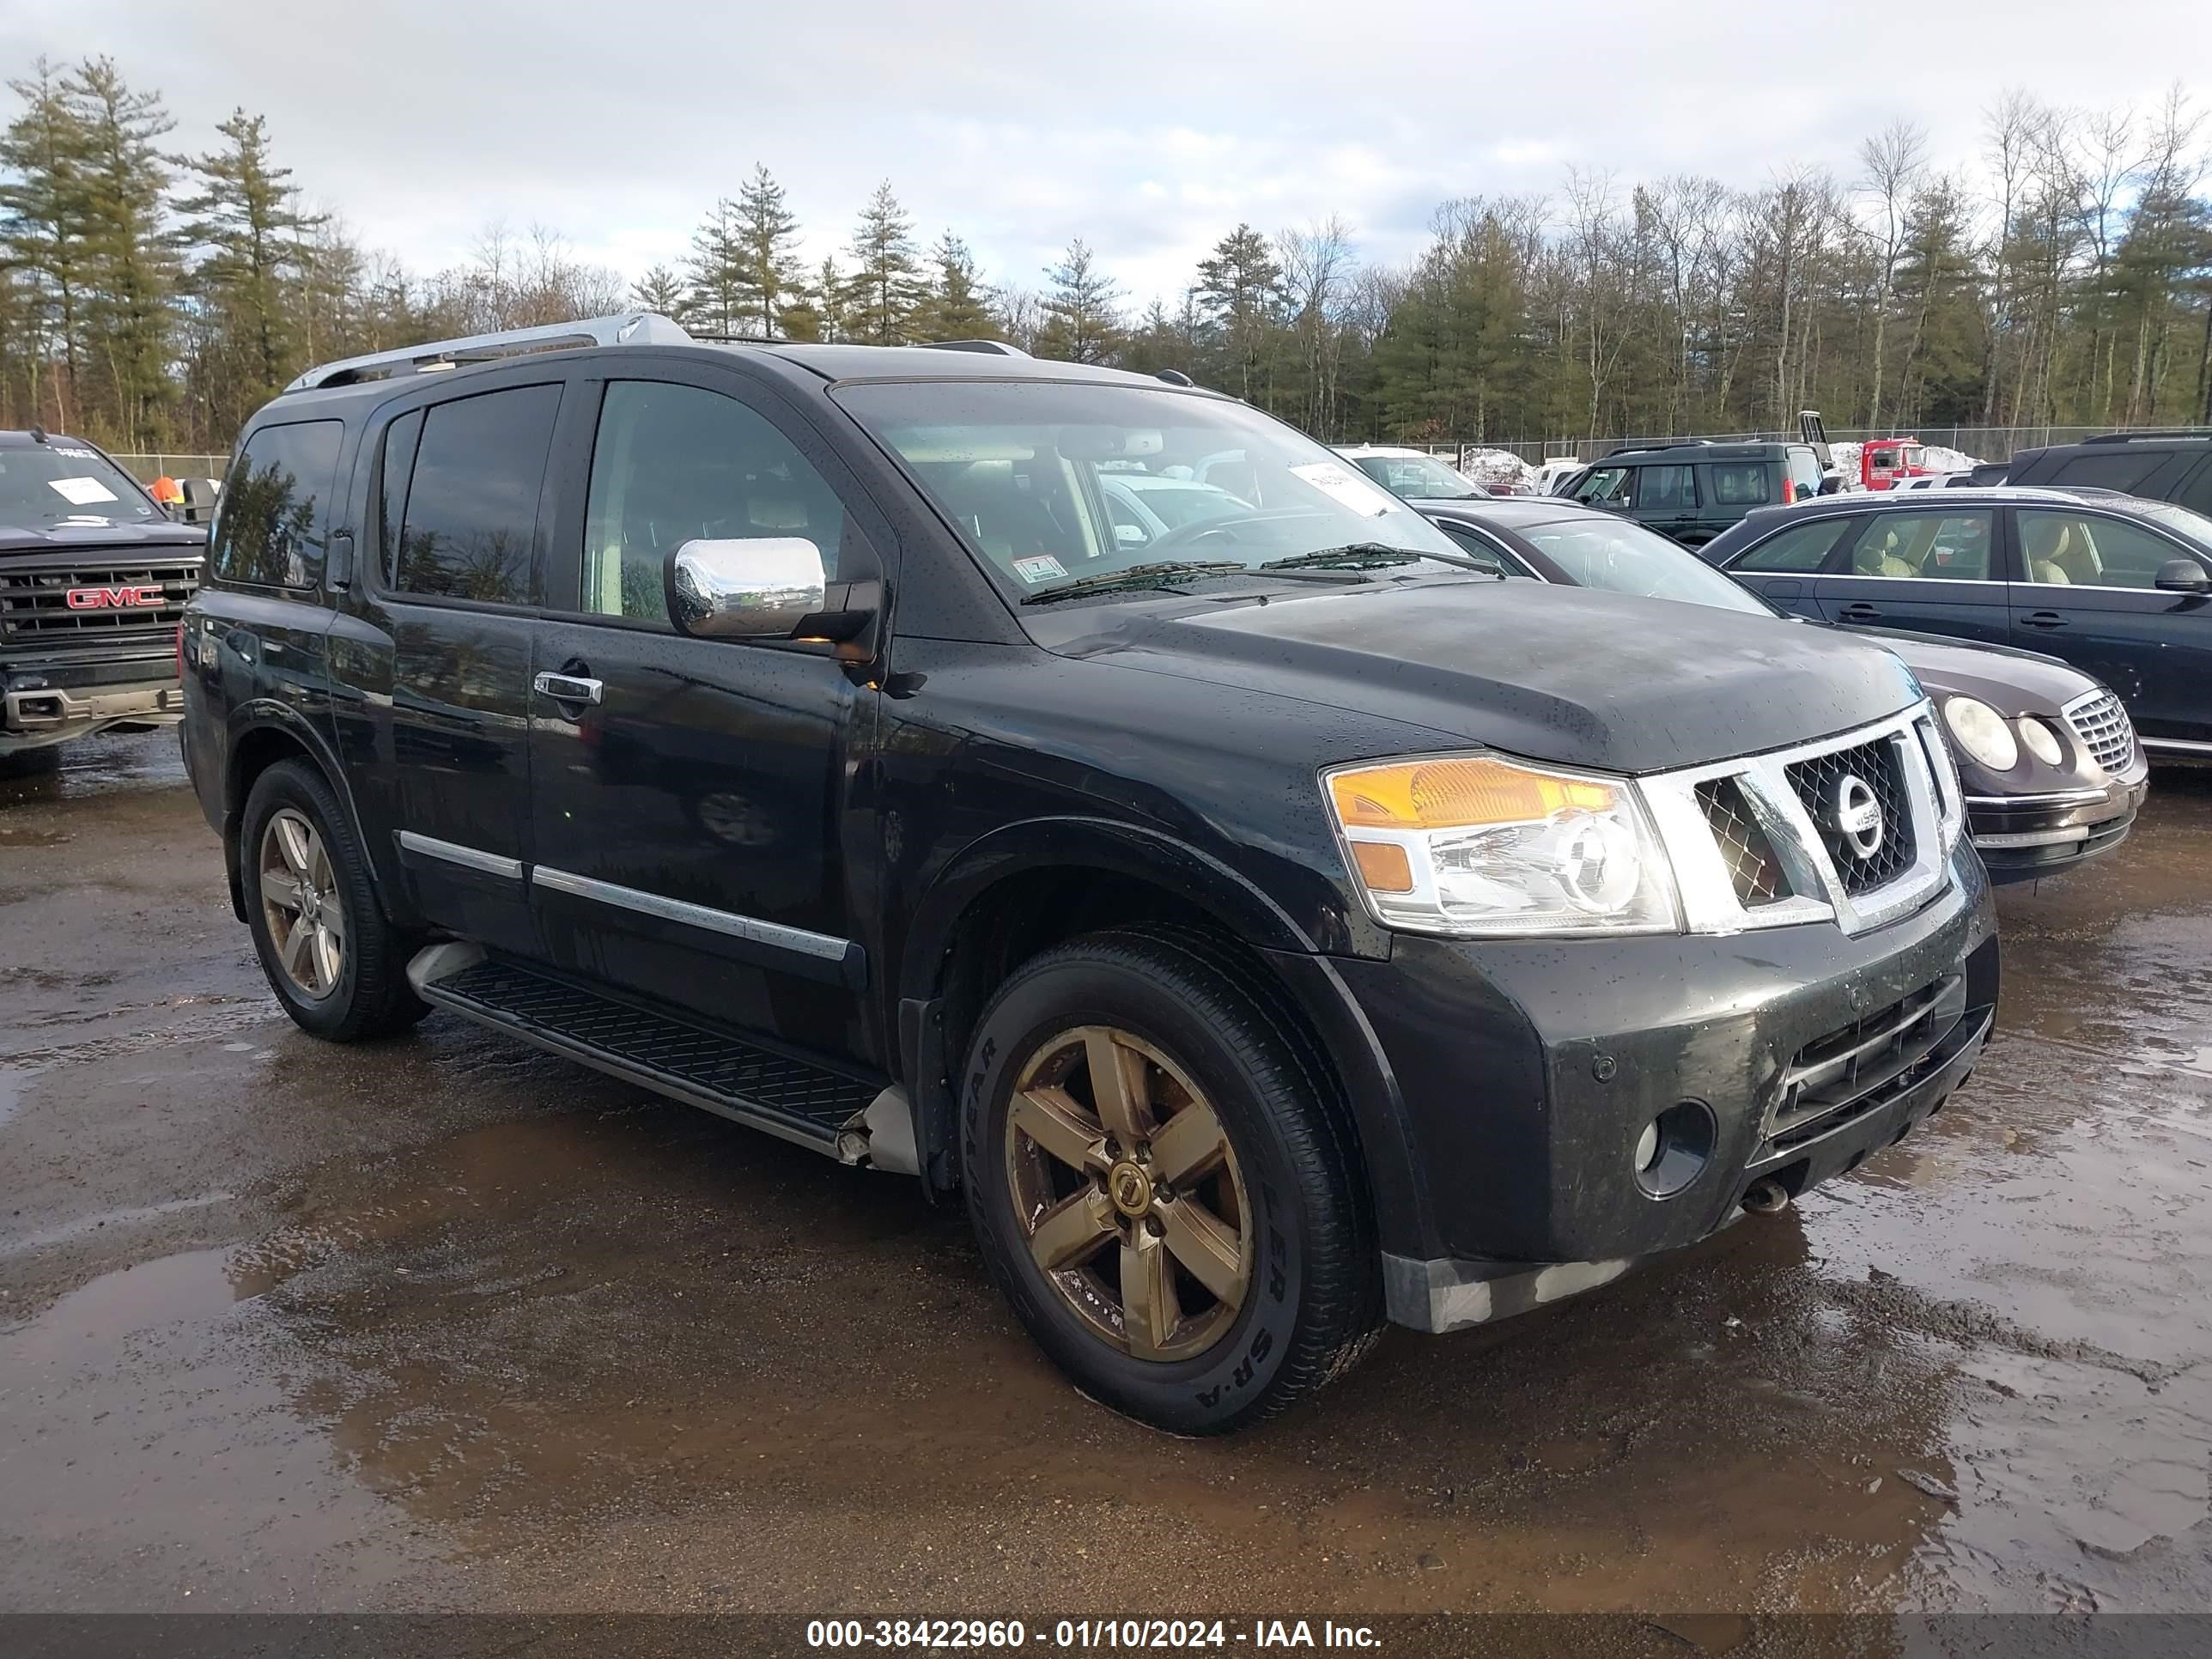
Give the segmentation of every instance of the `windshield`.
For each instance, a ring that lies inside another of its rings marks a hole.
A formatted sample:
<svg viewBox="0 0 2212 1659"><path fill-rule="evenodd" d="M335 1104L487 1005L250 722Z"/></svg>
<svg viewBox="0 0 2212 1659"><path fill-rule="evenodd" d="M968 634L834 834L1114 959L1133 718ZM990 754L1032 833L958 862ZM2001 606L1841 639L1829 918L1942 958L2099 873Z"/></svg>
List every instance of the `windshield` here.
<svg viewBox="0 0 2212 1659"><path fill-rule="evenodd" d="M1771 608L1735 581L1664 536L1630 521L1591 518L1515 526L1516 532L1581 586L1624 593L1702 605L1756 615L1772 616Z"/></svg>
<svg viewBox="0 0 2212 1659"><path fill-rule="evenodd" d="M2173 502L2147 500L2134 500L2128 503L2130 509L2168 528L2180 532L2194 539L2203 549L2212 551L2212 518Z"/></svg>
<svg viewBox="0 0 2212 1659"><path fill-rule="evenodd" d="M1361 470L1395 495L1404 499L1469 499L1486 493L1454 470L1431 457L1366 456L1355 458Z"/></svg>
<svg viewBox="0 0 2212 1659"><path fill-rule="evenodd" d="M1238 403L1159 389L1099 384L988 381L860 384L840 390L837 400L902 461L1006 588L1024 600L1122 574L1161 585L1243 575L1265 564L1343 550L1404 549L1389 575L1431 574L1423 556L1436 557L1439 572L1459 556L1443 534L1337 455ZM1170 500L1153 479L1193 489L1196 498Z"/></svg>
<svg viewBox="0 0 2212 1659"><path fill-rule="evenodd" d="M163 517L139 486L94 449L60 442L0 447L0 524L55 524L75 520L95 523L154 521Z"/></svg>

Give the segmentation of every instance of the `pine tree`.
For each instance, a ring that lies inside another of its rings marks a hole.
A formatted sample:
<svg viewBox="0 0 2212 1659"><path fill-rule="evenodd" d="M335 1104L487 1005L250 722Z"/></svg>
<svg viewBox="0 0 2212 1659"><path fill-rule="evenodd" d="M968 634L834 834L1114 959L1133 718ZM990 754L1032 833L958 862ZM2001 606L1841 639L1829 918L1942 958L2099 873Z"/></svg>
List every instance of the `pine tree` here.
<svg viewBox="0 0 2212 1659"><path fill-rule="evenodd" d="M83 136L84 244L89 282L85 318L106 384L106 418L112 430L137 448L157 448L161 440L162 408L173 390L168 374L175 337L177 264L163 220L171 168L157 142L174 126L158 94L132 91L111 58L90 58L61 84L61 95Z"/></svg>
<svg viewBox="0 0 2212 1659"><path fill-rule="evenodd" d="M1061 264L1046 271L1049 288L1042 303L1046 320L1038 337L1038 356L1092 365L1111 362L1125 335L1119 310L1121 290L1095 264L1093 253L1081 237L1071 240Z"/></svg>
<svg viewBox="0 0 2212 1659"><path fill-rule="evenodd" d="M684 315L707 331L727 336L744 332L750 318L744 253L738 210L728 198L719 198L695 233L684 273L686 293L684 306Z"/></svg>
<svg viewBox="0 0 2212 1659"><path fill-rule="evenodd" d="M0 267L25 273L22 335L35 344L25 378L32 388L27 407L34 419L43 410L51 423L64 428L74 425L84 346L83 313L90 280L86 239L89 186L86 174L91 141L63 94L52 65L43 58L35 64L35 77L8 83L26 107L0 137ZM41 357L52 371L48 377L36 374Z"/></svg>
<svg viewBox="0 0 2212 1659"><path fill-rule="evenodd" d="M209 374L200 388L217 430L236 423L276 392L301 362L301 346L295 338L293 315L311 256L306 238L324 222L298 210L289 184L290 171L271 161L264 119L239 109L216 130L228 145L189 162L202 188L179 205L188 218L180 239L199 255L189 284L199 316Z"/></svg>
<svg viewBox="0 0 2212 1659"><path fill-rule="evenodd" d="M744 289L753 329L765 337L776 338L784 311L798 299L802 279L794 246L799 222L787 206L784 191L764 166L757 164L753 175L740 188L738 202L738 236Z"/></svg>
<svg viewBox="0 0 2212 1659"><path fill-rule="evenodd" d="M997 337L1000 325L990 290L981 282L974 256L965 242L948 228L929 255L936 268L935 277L913 321L915 337L931 341Z"/></svg>
<svg viewBox="0 0 2212 1659"><path fill-rule="evenodd" d="M655 264L632 285L630 299L640 308L681 321L687 307L685 283L678 272L664 264Z"/></svg>
<svg viewBox="0 0 2212 1659"><path fill-rule="evenodd" d="M1250 400L1269 331L1276 324L1283 301L1283 274L1267 238L1242 222L1199 264L1195 294L1208 319L1221 331L1231 368L1231 378L1242 398Z"/></svg>
<svg viewBox="0 0 2212 1659"><path fill-rule="evenodd" d="M857 265L845 289L850 337L861 343L893 344L908 342L914 313L927 291L920 274L910 221L885 180L878 186L858 221L849 250Z"/></svg>

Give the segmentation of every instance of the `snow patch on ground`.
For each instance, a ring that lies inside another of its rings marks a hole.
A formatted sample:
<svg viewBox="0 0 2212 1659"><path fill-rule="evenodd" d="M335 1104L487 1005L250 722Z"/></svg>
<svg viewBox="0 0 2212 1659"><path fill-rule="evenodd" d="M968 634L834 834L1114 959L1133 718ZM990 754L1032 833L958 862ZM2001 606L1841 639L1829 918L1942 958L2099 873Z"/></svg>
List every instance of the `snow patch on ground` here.
<svg viewBox="0 0 2212 1659"><path fill-rule="evenodd" d="M1486 488L1498 484L1534 487L1538 469L1518 456L1506 451L1487 448L1463 449L1456 470L1470 482Z"/></svg>

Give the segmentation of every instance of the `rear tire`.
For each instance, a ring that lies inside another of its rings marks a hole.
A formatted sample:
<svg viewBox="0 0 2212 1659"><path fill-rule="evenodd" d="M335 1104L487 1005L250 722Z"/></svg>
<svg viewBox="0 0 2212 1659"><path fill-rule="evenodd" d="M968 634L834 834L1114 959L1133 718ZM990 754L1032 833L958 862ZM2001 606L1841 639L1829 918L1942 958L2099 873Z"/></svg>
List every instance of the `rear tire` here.
<svg viewBox="0 0 2212 1659"><path fill-rule="evenodd" d="M1240 1429L1274 1413L1357 1363L1382 1324L1378 1256L1354 1145L1312 1048L1279 1012L1271 989L1221 945L1181 931L1132 929L1089 936L1039 956L1016 970L986 1008L972 1040L962 1089L962 1151L966 1200L986 1262L1025 1328L1084 1392L1127 1414L1172 1432L1202 1436Z"/></svg>
<svg viewBox="0 0 2212 1659"><path fill-rule="evenodd" d="M305 763L288 761L271 765L256 781L246 800L239 843L239 873L256 950L272 988L295 1023L312 1035L341 1043L375 1037L408 1029L428 1012L404 978L412 941L391 927L378 902L368 866L341 805L322 774Z"/></svg>

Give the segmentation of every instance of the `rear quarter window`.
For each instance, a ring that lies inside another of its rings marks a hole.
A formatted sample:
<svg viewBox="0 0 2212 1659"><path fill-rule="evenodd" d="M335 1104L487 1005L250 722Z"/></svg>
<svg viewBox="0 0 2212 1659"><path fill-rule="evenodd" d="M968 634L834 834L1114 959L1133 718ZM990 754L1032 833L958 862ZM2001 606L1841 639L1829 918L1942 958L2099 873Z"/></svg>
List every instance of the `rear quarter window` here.
<svg viewBox="0 0 2212 1659"><path fill-rule="evenodd" d="M241 585L301 589L316 586L323 567L343 425L335 420L264 426L252 434L234 463L222 492L209 553L210 569L221 580Z"/></svg>
<svg viewBox="0 0 2212 1659"><path fill-rule="evenodd" d="M1852 518L1823 518L1793 526L1758 544L1748 552L1728 562L1731 570L1787 574L1811 574L1818 571L1826 561L1827 556L1848 528L1856 521Z"/></svg>
<svg viewBox="0 0 2212 1659"><path fill-rule="evenodd" d="M1768 488L1768 466L1763 462L1715 464L1710 468L1716 504L1723 506L1751 506L1769 504L1771 498Z"/></svg>
<svg viewBox="0 0 2212 1659"><path fill-rule="evenodd" d="M2123 450L2118 453L2077 455L2065 459L2042 482L2058 486L2074 485L2106 488L2131 492L2171 457L2163 453Z"/></svg>

